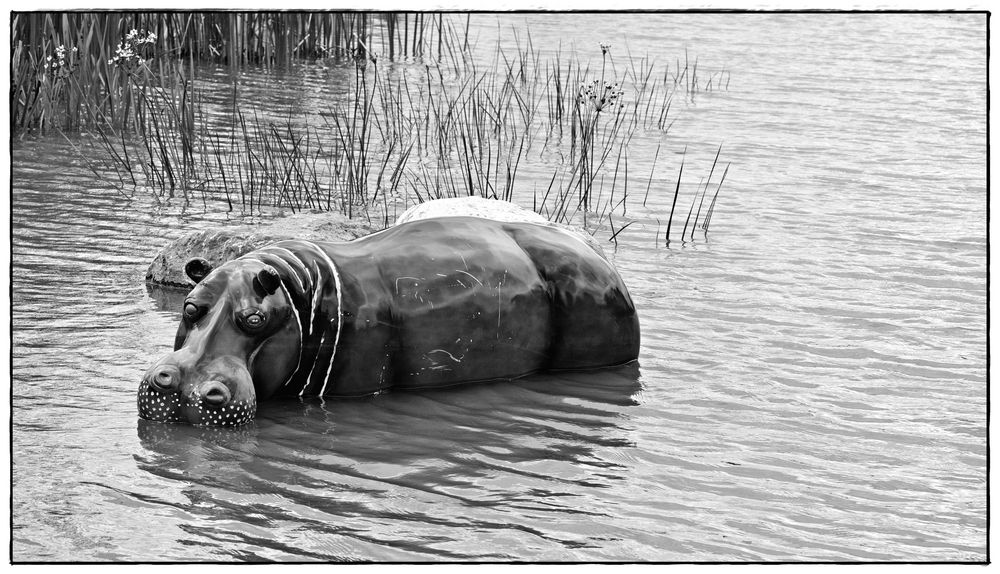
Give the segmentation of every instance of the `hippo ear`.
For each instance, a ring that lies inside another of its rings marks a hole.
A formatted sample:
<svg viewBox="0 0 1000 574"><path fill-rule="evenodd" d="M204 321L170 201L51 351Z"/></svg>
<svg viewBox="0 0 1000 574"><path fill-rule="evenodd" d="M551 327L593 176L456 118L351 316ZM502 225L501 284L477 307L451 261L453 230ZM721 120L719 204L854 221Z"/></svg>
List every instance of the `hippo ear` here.
<svg viewBox="0 0 1000 574"><path fill-rule="evenodd" d="M186 263L185 268L185 272L190 279L197 283L198 283L212 271L212 265L206 260L202 258L193 258Z"/></svg>
<svg viewBox="0 0 1000 574"><path fill-rule="evenodd" d="M254 286L259 295L264 296L272 294L277 290L281 283L280 278L277 272L273 267L267 266L260 270L254 280Z"/></svg>

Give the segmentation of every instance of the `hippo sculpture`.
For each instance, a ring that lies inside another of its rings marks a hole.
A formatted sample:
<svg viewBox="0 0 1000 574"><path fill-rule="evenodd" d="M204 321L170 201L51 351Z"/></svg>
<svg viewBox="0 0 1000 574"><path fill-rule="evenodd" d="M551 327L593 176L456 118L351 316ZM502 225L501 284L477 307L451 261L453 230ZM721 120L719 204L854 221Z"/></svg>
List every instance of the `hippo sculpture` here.
<svg viewBox="0 0 1000 574"><path fill-rule="evenodd" d="M234 427L254 419L257 401L288 396L357 397L398 389L425 389L471 382L512 379L541 371L596 368L624 364L637 358L640 334L635 308L623 281L610 262L572 231L548 225L458 216L414 220L353 241L341 243L279 241L213 268L197 257L186 264L185 272L197 284L186 298L173 350L146 371L138 392L139 416L148 420Z"/></svg>

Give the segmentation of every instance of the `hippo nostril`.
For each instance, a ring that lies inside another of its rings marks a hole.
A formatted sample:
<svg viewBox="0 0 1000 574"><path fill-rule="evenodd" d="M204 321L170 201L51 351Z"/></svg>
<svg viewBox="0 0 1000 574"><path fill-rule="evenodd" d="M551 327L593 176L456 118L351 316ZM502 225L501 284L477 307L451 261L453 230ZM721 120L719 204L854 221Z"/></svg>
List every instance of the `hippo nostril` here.
<svg viewBox="0 0 1000 574"><path fill-rule="evenodd" d="M177 386L179 379L179 374L177 370L169 366L163 366L153 372L149 378L151 384L161 390L169 390Z"/></svg>
<svg viewBox="0 0 1000 574"><path fill-rule="evenodd" d="M229 402L231 396L227 387L221 383L216 381L211 381L202 385L202 392L203 400L207 403L214 406L222 406Z"/></svg>

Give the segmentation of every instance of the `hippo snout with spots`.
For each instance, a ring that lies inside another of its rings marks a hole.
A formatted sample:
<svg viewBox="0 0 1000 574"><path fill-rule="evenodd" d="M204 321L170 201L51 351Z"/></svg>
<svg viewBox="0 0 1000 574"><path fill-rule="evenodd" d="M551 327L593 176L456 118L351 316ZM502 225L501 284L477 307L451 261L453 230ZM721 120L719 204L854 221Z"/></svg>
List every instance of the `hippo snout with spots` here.
<svg viewBox="0 0 1000 574"><path fill-rule="evenodd" d="M471 382L511 379L546 370L597 368L625 363L638 358L639 330L635 309L623 281L609 261L573 233L557 227L525 222L502 222L476 217L441 217L408 222L345 244L282 240L212 269L201 259L190 260L185 271L197 284L185 300L173 351L148 368L139 387L139 415L147 420L215 426L241 425L253 419L258 402L280 397L313 396L336 397L372 395L392 389L422 389Z"/></svg>
<svg viewBox="0 0 1000 574"><path fill-rule="evenodd" d="M149 369L141 382L137 400L140 416L148 420L163 422L184 422L198 425L221 426L237 426L253 420L256 410L256 398L251 378L245 367L228 358L215 361L216 370L186 377L190 382L181 385L180 369L174 364L161 361ZM223 364L230 367L224 373L218 370ZM174 356L167 356L164 361L174 360Z"/></svg>

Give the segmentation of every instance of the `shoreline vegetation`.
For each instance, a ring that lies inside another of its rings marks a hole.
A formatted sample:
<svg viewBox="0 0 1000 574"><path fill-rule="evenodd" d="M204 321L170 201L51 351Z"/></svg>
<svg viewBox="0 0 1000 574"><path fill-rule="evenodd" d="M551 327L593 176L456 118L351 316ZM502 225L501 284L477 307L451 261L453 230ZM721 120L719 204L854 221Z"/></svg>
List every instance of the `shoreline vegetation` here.
<svg viewBox="0 0 1000 574"><path fill-rule="evenodd" d="M113 182L122 194L145 192L159 199L222 199L231 210L254 214L266 208L335 211L386 227L410 205L437 198L470 195L513 201L555 222L579 225L592 234L603 228L612 242L635 221L628 215L660 187L669 194L670 213L656 214L657 244L693 240L697 228L706 234L729 166L719 164L721 145L707 177L686 194L681 194L685 150L670 186L655 186L657 167L679 104L707 91L728 89L727 70L706 75L687 55L664 67L600 43L600 64L564 54L537 51L528 32L515 31L515 49L509 53L497 41L488 59L472 57L469 14L343 12L111 12L19 13L11 15L12 89L11 131L16 136L61 133L98 177ZM239 80L240 69L283 68L310 62L338 67L348 81L343 94L318 113L264 108L247 96ZM553 172L545 189L529 189L518 180L519 168L538 159ZM198 72L210 63L229 67L230 87L199 79ZM629 145L636 136L657 141L653 158L629 159ZM224 104L215 96L225 88Z"/></svg>

